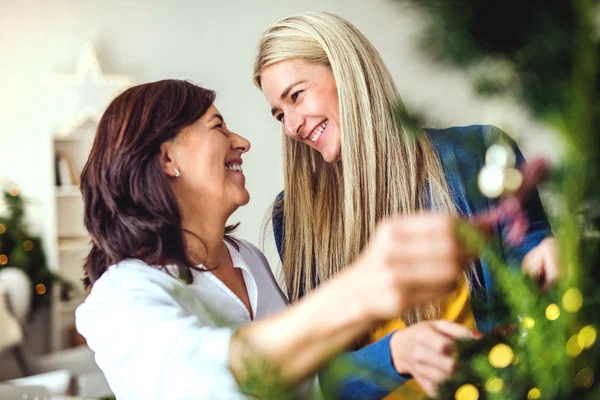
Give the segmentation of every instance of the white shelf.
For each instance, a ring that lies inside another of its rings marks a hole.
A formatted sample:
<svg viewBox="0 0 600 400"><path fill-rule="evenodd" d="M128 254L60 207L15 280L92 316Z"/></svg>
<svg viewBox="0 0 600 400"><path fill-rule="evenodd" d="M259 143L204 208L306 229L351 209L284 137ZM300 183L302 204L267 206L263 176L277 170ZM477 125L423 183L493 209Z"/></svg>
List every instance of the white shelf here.
<svg viewBox="0 0 600 400"><path fill-rule="evenodd" d="M56 285L53 296L52 315L52 326L51 351L59 351L70 344L70 332L74 325L74 310L85 299L85 291L81 282L83 274L82 265L87 254L90 250L90 239L84 225L84 209L83 200L78 184L53 186L53 207L55 211L54 226L52 231L55 253L52 262L56 267L56 271L61 277L70 282L76 287L75 298L69 301L62 301L60 295L60 285ZM64 183L75 183L88 157L93 141L95 130L95 123L90 122L83 125L66 135L55 134L52 138L52 146L50 155L52 164L53 179L56 175L57 161L55 156L60 155L63 165L59 166L65 178L60 180Z"/></svg>
<svg viewBox="0 0 600 400"><path fill-rule="evenodd" d="M57 186L55 187L56 197L61 198L62 198L75 197L73 198L81 197L81 193L78 186L74 185L69 185L71 186Z"/></svg>

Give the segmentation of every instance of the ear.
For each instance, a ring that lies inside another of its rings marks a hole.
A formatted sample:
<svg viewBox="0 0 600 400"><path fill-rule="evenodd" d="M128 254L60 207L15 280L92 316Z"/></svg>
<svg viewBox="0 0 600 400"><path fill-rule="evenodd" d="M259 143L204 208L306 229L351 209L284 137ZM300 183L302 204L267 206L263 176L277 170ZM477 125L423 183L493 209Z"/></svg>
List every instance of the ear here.
<svg viewBox="0 0 600 400"><path fill-rule="evenodd" d="M177 166L174 160L174 145L173 141L168 141L161 144L160 149L160 161L163 171L167 176L175 178L176 174Z"/></svg>

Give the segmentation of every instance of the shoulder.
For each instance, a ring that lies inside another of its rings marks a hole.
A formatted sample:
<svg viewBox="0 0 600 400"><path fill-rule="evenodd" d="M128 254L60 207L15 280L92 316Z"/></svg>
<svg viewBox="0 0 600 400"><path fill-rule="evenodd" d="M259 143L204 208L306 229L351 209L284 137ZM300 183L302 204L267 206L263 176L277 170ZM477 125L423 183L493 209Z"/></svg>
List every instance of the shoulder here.
<svg viewBox="0 0 600 400"><path fill-rule="evenodd" d="M498 127L491 125L472 125L468 126L460 126L441 129L434 129L426 128L425 131L429 139L438 151L443 154L449 151L456 151L457 147L465 150L476 151L480 152L488 147L493 143L500 141L508 141L512 143L512 139Z"/></svg>
<svg viewBox="0 0 600 400"><path fill-rule="evenodd" d="M152 290L186 284L165 271L150 265L143 261L138 259L127 259L110 266L107 270L93 285L90 295L101 295L106 292L112 293L113 292L137 290L141 291L148 290ZM169 266L164 268L168 271L171 270Z"/></svg>
<svg viewBox="0 0 600 400"><path fill-rule="evenodd" d="M140 260L134 259L127 259L109 267L105 273L95 282L89 294L81 305L76 309L76 321L79 329L89 324L90 320L118 318L121 314L126 314L133 309L138 310L145 307L149 304L159 303L164 304L176 304L175 295L185 289L186 284L167 273Z"/></svg>

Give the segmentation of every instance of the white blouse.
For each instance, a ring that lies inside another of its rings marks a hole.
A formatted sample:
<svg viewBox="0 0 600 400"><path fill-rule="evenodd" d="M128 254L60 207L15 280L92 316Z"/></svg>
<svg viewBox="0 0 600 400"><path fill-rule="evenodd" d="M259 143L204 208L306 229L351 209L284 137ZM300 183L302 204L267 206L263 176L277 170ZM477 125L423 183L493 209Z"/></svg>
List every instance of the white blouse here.
<svg viewBox="0 0 600 400"><path fill-rule="evenodd" d="M193 283L188 285L164 272L136 259L128 259L110 267L95 283L84 303L76 311L76 328L85 338L117 399L124 400L245 399L239 392L236 381L228 367L229 342L236 327L252 322L248 310L235 294L210 272L193 271L194 277ZM226 242L234 266L242 271L255 320L266 317L284 309L287 302L272 274L266 259L258 249L246 241L237 240L239 251Z"/></svg>

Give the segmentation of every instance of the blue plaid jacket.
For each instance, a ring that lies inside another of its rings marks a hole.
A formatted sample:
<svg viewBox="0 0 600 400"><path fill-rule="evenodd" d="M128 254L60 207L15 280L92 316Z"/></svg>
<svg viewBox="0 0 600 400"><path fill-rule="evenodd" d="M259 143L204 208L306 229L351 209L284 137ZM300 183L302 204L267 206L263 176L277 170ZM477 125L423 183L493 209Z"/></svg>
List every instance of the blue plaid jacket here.
<svg viewBox="0 0 600 400"><path fill-rule="evenodd" d="M490 145L499 141L511 145L515 152L518 166L524 162L524 157L514 141L499 129L493 126L474 125L465 127L454 127L446 129L427 129L430 140L438 154L456 207L461 216L468 218L495 205L495 201L482 196L477 187L477 174L484 164L485 152ZM329 369L336 362L347 360L370 374L376 374L391 382L396 382L399 387L410 377L398 374L393 366L390 351L390 334L378 341L359 350L344 353L319 373L321 383L327 382ZM526 212L530 223L526 237L522 244L516 247L505 245L503 241L499 244L499 253L511 268L519 271L522 258L546 237L552 234L537 191L526 204ZM471 288L472 304L479 303L486 306L473 309L478 329L483 332L489 332L496 323L492 314L486 311L492 308L495 295L493 278L485 261L480 259L476 266L476 272L483 288ZM335 393L325 393L327 398L348 399L380 399L390 393L382 388L364 375L347 376L341 384L336 384ZM285 223L282 213L274 212L273 221L275 239L280 256L283 256L283 242ZM504 238L505 228L502 223L495 227L497 237ZM278 195L276 205L282 206L283 192Z"/></svg>

